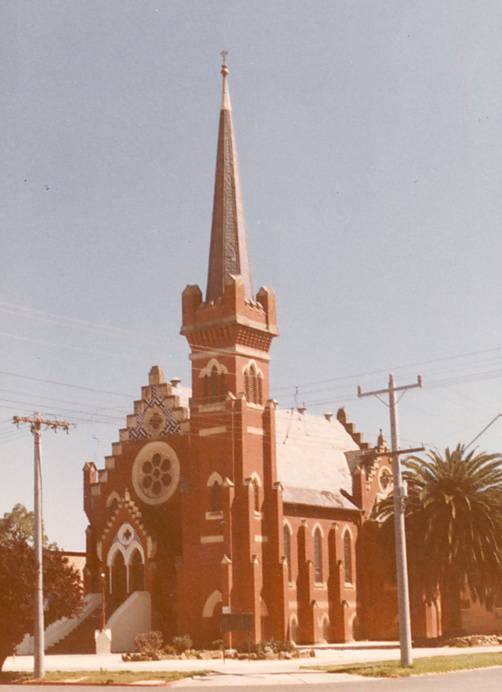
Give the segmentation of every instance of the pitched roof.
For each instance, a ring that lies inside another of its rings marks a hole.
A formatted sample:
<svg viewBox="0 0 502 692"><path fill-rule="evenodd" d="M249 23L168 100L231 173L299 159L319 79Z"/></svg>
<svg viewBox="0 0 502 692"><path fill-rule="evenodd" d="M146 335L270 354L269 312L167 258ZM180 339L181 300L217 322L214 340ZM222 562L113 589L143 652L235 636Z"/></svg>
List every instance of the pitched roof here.
<svg viewBox="0 0 502 692"><path fill-rule="evenodd" d="M297 488L289 486L285 486L283 493L283 501L287 503L321 507L341 509L358 510L360 509L355 505L346 497L342 493L335 491L315 490L303 488Z"/></svg>
<svg viewBox="0 0 502 692"><path fill-rule="evenodd" d="M286 489L305 489L338 494L341 489L352 493L352 479L345 452L358 451L358 447L342 425L335 418L329 421L323 417L286 409L276 409L276 432L277 468L278 478Z"/></svg>

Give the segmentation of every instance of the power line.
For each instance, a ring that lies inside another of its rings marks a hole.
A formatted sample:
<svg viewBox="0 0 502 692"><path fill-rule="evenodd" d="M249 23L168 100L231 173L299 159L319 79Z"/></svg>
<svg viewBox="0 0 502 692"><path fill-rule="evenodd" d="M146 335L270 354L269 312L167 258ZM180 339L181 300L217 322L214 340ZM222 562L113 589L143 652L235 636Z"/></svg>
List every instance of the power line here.
<svg viewBox="0 0 502 692"><path fill-rule="evenodd" d="M83 353L87 353L93 355L102 355L110 357L115 357L119 356L131 360L143 360L140 355L134 355L122 352L114 352L104 351L97 349L92 349L67 343L58 343L47 341L42 339L38 339L22 335L14 334L10 332L0 332L0 336L31 343L59 348L64 348L77 351Z"/></svg>
<svg viewBox="0 0 502 692"><path fill-rule="evenodd" d="M35 396L36 396L37 400L44 400L70 404L71 405L92 405L93 402L85 401L85 402L63 399L42 394L30 393ZM127 409L125 403L123 407L113 406L97 406L95 410L113 410L121 413L123 409ZM0 388L0 392L3 392L8 394L12 394L19 397L20 396L25 396L17 390L13 390L2 388ZM12 421L5 421L9 423Z"/></svg>
<svg viewBox="0 0 502 692"><path fill-rule="evenodd" d="M398 370L427 365L434 363L443 362L489 353L502 352L502 346L488 349L467 352L441 357L399 365L392 368L386 368L347 375L337 376L337 377L314 381L303 382L295 386L302 387L317 384L355 379L379 374L393 370ZM291 388L292 385L284 385L274 387L274 391L279 391L283 389Z"/></svg>
<svg viewBox="0 0 502 692"><path fill-rule="evenodd" d="M129 400L134 399L134 395L108 390L104 390L81 385L40 378L11 372L12 371L0 371L0 375L4 375L16 378L24 379L37 382L59 386L77 389L90 392L108 394L108 395L125 397Z"/></svg>

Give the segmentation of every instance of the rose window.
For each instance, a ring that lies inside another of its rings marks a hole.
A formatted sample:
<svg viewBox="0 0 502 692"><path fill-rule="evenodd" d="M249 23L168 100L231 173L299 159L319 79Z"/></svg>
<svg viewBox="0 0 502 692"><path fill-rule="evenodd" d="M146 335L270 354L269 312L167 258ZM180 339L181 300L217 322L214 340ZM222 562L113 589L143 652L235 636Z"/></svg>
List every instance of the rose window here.
<svg viewBox="0 0 502 692"><path fill-rule="evenodd" d="M136 458L133 468L133 485L140 498L148 504L157 504L166 501L172 494L176 488L179 480L179 463L175 453L167 443L161 442L153 442L144 446Z"/></svg>
<svg viewBox="0 0 502 692"><path fill-rule="evenodd" d="M171 467L171 462L169 458L163 457L158 453L154 453L150 460L143 461L141 469L141 484L143 489L146 494L152 497L158 497L162 492L163 487L167 486L171 483L172 477L170 473Z"/></svg>

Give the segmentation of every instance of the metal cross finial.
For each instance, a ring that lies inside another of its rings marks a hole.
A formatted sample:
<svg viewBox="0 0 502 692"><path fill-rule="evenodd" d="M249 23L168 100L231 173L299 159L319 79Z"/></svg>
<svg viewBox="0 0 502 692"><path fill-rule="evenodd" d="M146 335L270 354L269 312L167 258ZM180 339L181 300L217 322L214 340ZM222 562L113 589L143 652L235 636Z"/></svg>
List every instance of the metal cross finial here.
<svg viewBox="0 0 502 692"><path fill-rule="evenodd" d="M229 72L227 63L227 59L228 51L224 50L220 52L220 55L222 56L222 60L221 73L225 78L227 76Z"/></svg>

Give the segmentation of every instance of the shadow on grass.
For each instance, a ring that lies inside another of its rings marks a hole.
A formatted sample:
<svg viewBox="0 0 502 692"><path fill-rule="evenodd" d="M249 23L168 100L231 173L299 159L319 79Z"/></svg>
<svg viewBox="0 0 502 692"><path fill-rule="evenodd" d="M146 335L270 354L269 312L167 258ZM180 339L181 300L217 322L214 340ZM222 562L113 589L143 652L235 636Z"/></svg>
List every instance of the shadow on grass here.
<svg viewBox="0 0 502 692"><path fill-rule="evenodd" d="M163 683L172 682L185 678L209 675L213 672L209 670L193 671L156 671L126 670L112 671L100 669L96 671L48 671L43 679L35 679L32 673L22 672L0 672L0 685L46 684L44 683L62 682L70 684L87 685L122 685L142 681L158 681Z"/></svg>

